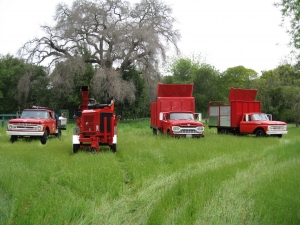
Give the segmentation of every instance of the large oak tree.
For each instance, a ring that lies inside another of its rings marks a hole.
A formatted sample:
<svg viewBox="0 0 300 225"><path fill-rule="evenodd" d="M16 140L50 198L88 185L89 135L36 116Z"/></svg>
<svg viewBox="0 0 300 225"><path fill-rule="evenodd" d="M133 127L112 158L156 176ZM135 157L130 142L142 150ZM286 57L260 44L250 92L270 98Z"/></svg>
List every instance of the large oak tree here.
<svg viewBox="0 0 300 225"><path fill-rule="evenodd" d="M73 66L79 66L78 59L85 63L90 63L96 66L100 70L92 81L92 88L94 84L94 90L99 90L99 83L95 84L99 79L99 75L105 71L109 77L115 75L120 78L123 73L129 66L134 65L146 76L147 80L153 80L153 76L158 74L157 67L159 60L164 60L169 47L173 47L177 50L177 43L180 37L179 32L173 28L175 20L172 16L172 10L169 6L158 0L143 0L133 5L126 1L118 0L75 0L71 7L62 3L57 5L54 19L56 23L52 26L48 25L41 26L45 35L42 37L37 37L27 42L20 50L20 54L32 62L40 64L45 62L50 65L55 65L55 63L68 60L76 62L69 64ZM110 90L101 90L109 93L111 91Z"/></svg>

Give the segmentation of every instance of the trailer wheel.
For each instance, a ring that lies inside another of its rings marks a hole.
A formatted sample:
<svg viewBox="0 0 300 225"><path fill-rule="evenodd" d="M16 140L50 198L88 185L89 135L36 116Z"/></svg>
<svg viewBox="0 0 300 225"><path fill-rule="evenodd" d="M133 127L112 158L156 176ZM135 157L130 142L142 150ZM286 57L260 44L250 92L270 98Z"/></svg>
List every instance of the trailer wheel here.
<svg viewBox="0 0 300 225"><path fill-rule="evenodd" d="M73 144L73 153L77 153L79 149L80 145L81 144Z"/></svg>
<svg viewBox="0 0 300 225"><path fill-rule="evenodd" d="M266 136L266 135L263 129L259 128L261 129L257 129L255 133L256 135L256 137L262 137Z"/></svg>
<svg viewBox="0 0 300 225"><path fill-rule="evenodd" d="M41 138L41 142L42 144L46 144L48 137L48 130L46 129L42 137Z"/></svg>
<svg viewBox="0 0 300 225"><path fill-rule="evenodd" d="M110 146L111 151L114 153L116 152L117 148L116 149L116 144L114 144Z"/></svg>
<svg viewBox="0 0 300 225"><path fill-rule="evenodd" d="M14 135L13 135L12 134L10 139L11 143L14 143L16 140L17 142L18 136Z"/></svg>

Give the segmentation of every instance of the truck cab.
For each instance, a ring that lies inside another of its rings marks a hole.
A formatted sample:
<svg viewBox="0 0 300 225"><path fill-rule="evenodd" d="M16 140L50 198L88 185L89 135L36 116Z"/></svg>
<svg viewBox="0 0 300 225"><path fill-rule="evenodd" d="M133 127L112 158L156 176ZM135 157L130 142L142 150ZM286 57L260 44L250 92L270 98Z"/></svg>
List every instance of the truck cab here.
<svg viewBox="0 0 300 225"><path fill-rule="evenodd" d="M282 134L287 134L287 127L285 122L278 121L274 121L270 120L268 115L264 113L245 113L241 122L240 123L240 133L250 134L254 134L257 136L264 136L268 135L273 136L282 137Z"/></svg>
<svg viewBox="0 0 300 225"><path fill-rule="evenodd" d="M200 137L204 136L203 131L204 133L204 127L202 123L197 121L195 121L194 114L193 112L170 112L166 113L163 113L162 128L162 132L170 136L180 137Z"/></svg>

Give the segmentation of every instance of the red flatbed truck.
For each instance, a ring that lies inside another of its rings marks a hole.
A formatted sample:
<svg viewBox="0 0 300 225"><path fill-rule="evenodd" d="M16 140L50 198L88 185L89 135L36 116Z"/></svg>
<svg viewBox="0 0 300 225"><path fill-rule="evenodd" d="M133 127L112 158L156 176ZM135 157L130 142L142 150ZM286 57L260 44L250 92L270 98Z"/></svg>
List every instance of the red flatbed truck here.
<svg viewBox="0 0 300 225"><path fill-rule="evenodd" d="M261 112L261 102L255 100L257 92L257 89L247 89L231 88L230 93L228 98L229 102L211 101L208 105L208 120L209 118L208 127L211 128L217 128L218 133L251 134L258 136L273 136L282 137L283 134L287 134L287 126L285 122L279 121L274 121L270 120L268 115Z"/></svg>
<svg viewBox="0 0 300 225"><path fill-rule="evenodd" d="M158 83L157 90L157 97L156 102L151 102L151 122L150 127L153 131L153 134L157 134L161 133L166 134L170 136L181 137L204 137L204 126L202 122L196 121L195 116L195 100L192 95L193 89L193 84L166 84Z"/></svg>

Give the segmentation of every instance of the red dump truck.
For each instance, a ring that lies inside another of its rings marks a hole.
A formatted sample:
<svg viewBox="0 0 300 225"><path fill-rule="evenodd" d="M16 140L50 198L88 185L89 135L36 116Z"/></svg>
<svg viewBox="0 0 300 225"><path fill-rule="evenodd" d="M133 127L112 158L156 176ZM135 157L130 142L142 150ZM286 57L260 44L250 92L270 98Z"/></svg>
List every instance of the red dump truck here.
<svg viewBox="0 0 300 225"><path fill-rule="evenodd" d="M193 84L166 84L158 83L157 90L157 97L156 102L151 102L151 122L150 127L153 131L153 134L157 134L161 133L177 137L204 137L204 125L200 121L196 121L195 116L195 100L192 96L193 88Z"/></svg>
<svg viewBox="0 0 300 225"><path fill-rule="evenodd" d="M112 152L116 152L117 136L117 122L118 120L114 113L114 100L104 104L99 104L93 99L88 97L88 86L82 86L80 90L82 95L82 105L78 107L81 112L81 116L74 115L76 122L77 126L73 130L73 153L77 153L79 149L87 148L93 151L100 152L99 146L109 146Z"/></svg>
<svg viewBox="0 0 300 225"><path fill-rule="evenodd" d="M283 134L287 134L287 126L285 122L278 121L274 121L270 120L269 115L261 112L261 102L255 100L257 92L257 89L247 89L231 88L230 93L228 98L229 102L211 101L208 105L208 128L217 128L217 132L221 134L223 133L244 134L253 134L257 136L273 136L282 137Z"/></svg>

